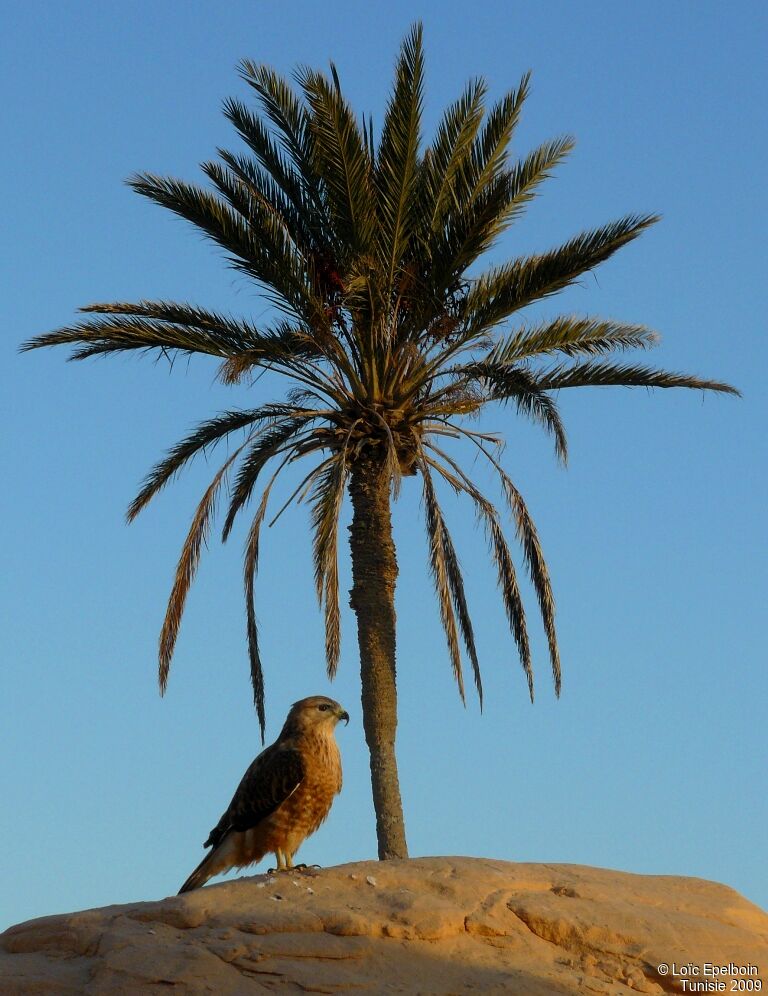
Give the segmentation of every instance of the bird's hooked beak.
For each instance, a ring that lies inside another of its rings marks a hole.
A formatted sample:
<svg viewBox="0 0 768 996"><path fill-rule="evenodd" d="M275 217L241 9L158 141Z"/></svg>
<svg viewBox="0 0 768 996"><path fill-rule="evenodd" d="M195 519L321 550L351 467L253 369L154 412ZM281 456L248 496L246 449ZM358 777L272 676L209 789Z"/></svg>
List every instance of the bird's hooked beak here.
<svg viewBox="0 0 768 996"><path fill-rule="evenodd" d="M344 720L346 725L348 725L350 719L349 715L346 711L342 711L337 714L339 721Z"/></svg>

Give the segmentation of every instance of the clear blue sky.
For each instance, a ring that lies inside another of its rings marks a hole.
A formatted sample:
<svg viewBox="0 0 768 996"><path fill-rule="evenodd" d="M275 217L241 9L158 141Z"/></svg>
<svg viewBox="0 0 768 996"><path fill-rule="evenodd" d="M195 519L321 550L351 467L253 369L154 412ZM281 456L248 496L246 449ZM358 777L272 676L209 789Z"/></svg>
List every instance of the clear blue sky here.
<svg viewBox="0 0 768 996"><path fill-rule="evenodd" d="M2 684L0 688L0 927L32 916L172 894L201 856L201 844L260 745L247 678L240 560L243 529L224 548L212 543L189 602L165 700L156 693L156 641L179 547L211 468L201 462L128 528L123 513L148 467L198 419L265 395L214 384L214 367L202 359L168 368L136 357L67 365L63 351L17 356L19 341L73 319L76 307L90 301L166 297L263 318L267 306L191 228L130 192L122 180L139 169L199 179L198 163L236 140L219 109L223 97L245 94L234 67L246 55L284 70L334 59L355 105L381 118L399 40L417 15L426 23L429 126L471 75L484 74L495 97L531 68L534 86L517 139L518 151L565 132L577 136L577 148L494 257L542 249L627 212L660 211L665 220L575 289L542 309L607 315L655 327L664 338L652 359L662 366L730 381L743 389L743 401L696 393L593 389L562 396L572 446L570 467L558 468L548 439L504 410L489 414L484 426L507 433L506 463L536 517L554 580L564 669L563 698L555 700L532 603L539 696L531 707L495 590L493 572L469 508L445 498L467 579L488 696L485 714L456 696L431 589L416 482L409 482L397 507L400 712L399 757L411 853L468 854L527 861L568 862L720 880L767 906L765 455L766 6L762 3L522 4L238 2L30 3L16 6L2 39L4 223L2 405ZM258 595L267 680L268 736L275 736L290 702L311 693L331 693L349 709L353 721L340 731L346 786L328 821L300 856L325 865L376 855L353 620L345 600L342 668L333 687L324 676L321 621L313 599L306 510L288 512L265 539Z"/></svg>

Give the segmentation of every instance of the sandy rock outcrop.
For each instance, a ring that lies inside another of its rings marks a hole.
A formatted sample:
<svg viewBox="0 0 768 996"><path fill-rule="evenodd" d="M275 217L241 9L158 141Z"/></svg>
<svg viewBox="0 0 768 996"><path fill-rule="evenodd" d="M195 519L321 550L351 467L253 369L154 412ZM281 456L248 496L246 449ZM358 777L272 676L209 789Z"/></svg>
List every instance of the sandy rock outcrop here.
<svg viewBox="0 0 768 996"><path fill-rule="evenodd" d="M118 906L32 920L0 934L0 991L4 994L191 994L310 993L506 994L538 996L683 992L681 970L688 966L688 981L726 981L726 976L704 975L707 965L728 966L745 979L759 978L768 992L768 915L725 886L690 878L636 875L573 865L516 864L494 860L446 857L350 864L321 870L245 878L160 901Z"/></svg>

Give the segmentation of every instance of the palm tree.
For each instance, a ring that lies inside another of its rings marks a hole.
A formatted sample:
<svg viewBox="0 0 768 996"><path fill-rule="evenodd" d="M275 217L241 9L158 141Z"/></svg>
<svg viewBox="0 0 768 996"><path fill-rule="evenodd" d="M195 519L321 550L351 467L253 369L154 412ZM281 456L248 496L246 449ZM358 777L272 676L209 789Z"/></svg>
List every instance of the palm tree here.
<svg viewBox="0 0 768 996"><path fill-rule="evenodd" d="M229 263L264 290L278 317L267 327L181 302L96 303L82 309L94 317L35 338L21 348L73 344L72 360L136 349L172 357L195 352L219 358L221 380L235 385L266 369L287 378L284 397L248 410L229 410L200 424L153 468L127 512L131 521L188 461L235 433L245 432L204 493L184 543L160 639L159 682L164 692L184 604L221 491L232 471L223 540L271 465L247 533L244 558L247 634L254 701L264 736L264 690L254 603L260 532L274 483L284 468L310 456L311 467L289 500L307 499L311 507L315 585L325 616L327 675L336 674L340 643L338 522L345 493L351 496L352 607L357 617L364 716L381 859L408 856L395 756L396 694L394 591L398 571L389 509L404 476L421 475L431 569L455 679L463 700L462 641L482 705L481 676L459 563L437 496L438 478L469 498L488 538L504 607L533 700L531 652L517 574L498 512L448 450L457 438L476 448L498 476L542 615L557 694L561 679L552 590L537 532L522 496L499 461L501 439L471 427L471 419L489 404L510 405L550 433L558 457L565 462L568 446L555 399L561 389L604 385L695 388L736 394L729 385L619 361L614 354L654 346L657 336L644 327L602 318L566 316L508 327L522 309L569 286L657 221L653 215L632 215L578 235L548 252L516 258L471 277L470 270L525 208L541 183L572 149L569 137L546 143L518 162L509 161L507 149L528 91L529 76L485 113L485 83L475 79L445 112L430 145L422 141L423 66L422 29L416 24L402 44L380 136L368 117L357 118L344 98L334 65L329 76L306 68L295 73L299 93L270 68L244 60L240 74L255 93L259 114L235 98L225 101L224 111L248 149L247 154L218 149L218 160L202 164L211 188L144 173L129 180L136 191L183 217L226 251Z"/></svg>

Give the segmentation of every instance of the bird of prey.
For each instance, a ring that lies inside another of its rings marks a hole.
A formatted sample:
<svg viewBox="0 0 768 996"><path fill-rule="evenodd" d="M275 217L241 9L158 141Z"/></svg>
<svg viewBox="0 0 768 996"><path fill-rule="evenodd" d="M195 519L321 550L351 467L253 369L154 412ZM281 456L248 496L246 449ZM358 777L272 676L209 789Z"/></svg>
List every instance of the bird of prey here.
<svg viewBox="0 0 768 996"><path fill-rule="evenodd" d="M181 887L180 894L204 885L212 876L235 867L243 867L259 861L270 851L276 855L277 871L293 868L293 857L302 842L318 828L328 815L334 798L342 788L341 756L333 733L339 721L349 722L349 715L335 700L322 696L312 696L296 702L291 708L278 739L255 758L245 773L228 807L204 844L212 849Z"/></svg>

